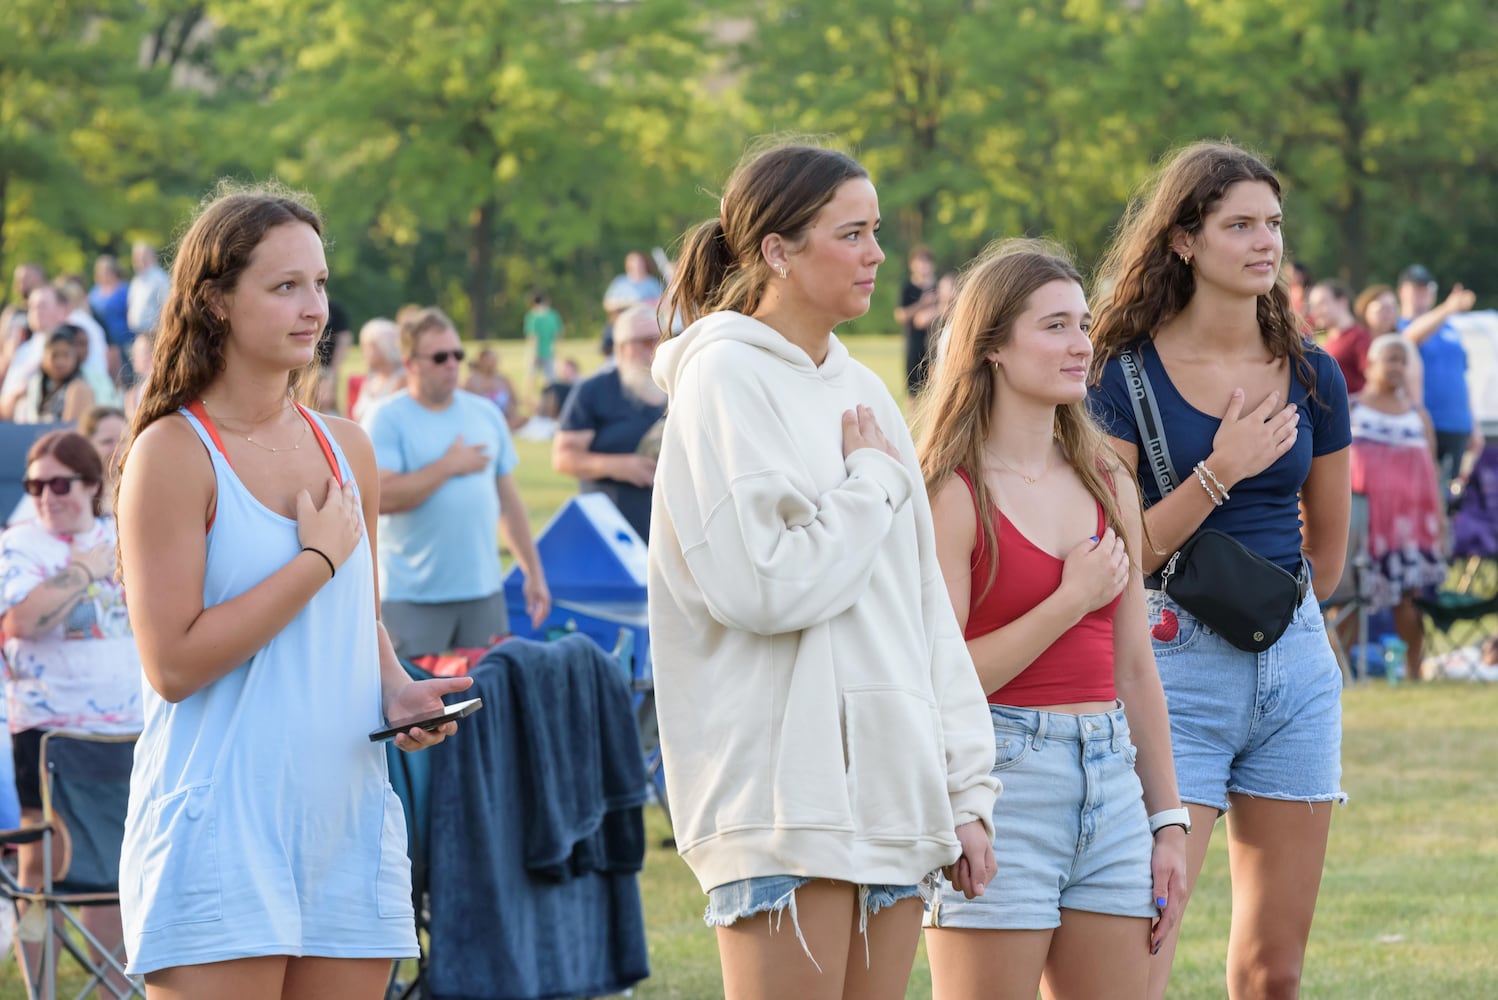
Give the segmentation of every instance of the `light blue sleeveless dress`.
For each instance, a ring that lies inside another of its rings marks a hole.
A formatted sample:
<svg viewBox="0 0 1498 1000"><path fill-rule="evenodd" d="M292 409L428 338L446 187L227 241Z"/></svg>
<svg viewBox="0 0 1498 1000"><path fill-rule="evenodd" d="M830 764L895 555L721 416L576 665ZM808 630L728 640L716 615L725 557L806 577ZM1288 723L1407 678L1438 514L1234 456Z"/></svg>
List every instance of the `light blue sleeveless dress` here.
<svg viewBox="0 0 1498 1000"><path fill-rule="evenodd" d="M135 756L119 886L130 973L141 974L168 967L266 955L399 959L417 956L404 813L388 781L384 746L367 740L382 720L372 563L367 537L294 620L243 665L178 704L169 704L144 684L144 727ZM208 532L203 606L219 605L246 591L298 555L297 523L263 506L239 480L203 422L183 411L211 455L217 486L217 511ZM321 420L303 410L342 479L352 480L352 470Z"/></svg>

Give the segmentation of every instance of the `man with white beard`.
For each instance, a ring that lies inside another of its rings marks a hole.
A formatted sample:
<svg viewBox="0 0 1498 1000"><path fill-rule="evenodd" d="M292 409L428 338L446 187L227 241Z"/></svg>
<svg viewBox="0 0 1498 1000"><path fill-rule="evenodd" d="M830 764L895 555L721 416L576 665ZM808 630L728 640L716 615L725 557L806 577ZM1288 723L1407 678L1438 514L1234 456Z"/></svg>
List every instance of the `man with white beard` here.
<svg viewBox="0 0 1498 1000"><path fill-rule="evenodd" d="M572 392L560 418L559 429L553 440L553 467L557 472L578 478L581 491L607 494L643 541L648 541L652 490L659 444L659 425L666 411L666 394L653 382L650 369L661 334L654 303L634 305L620 314L614 325L615 365L584 380Z"/></svg>

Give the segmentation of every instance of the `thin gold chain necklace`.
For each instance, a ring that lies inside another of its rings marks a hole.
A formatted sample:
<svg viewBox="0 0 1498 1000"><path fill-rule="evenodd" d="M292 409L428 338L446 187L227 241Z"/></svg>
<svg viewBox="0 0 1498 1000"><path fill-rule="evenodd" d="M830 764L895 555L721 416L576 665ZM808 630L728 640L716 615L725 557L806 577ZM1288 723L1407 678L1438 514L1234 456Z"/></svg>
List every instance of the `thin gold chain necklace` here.
<svg viewBox="0 0 1498 1000"><path fill-rule="evenodd" d="M1031 476L1012 465L991 451L985 450L984 454L1018 476L1028 485L1033 485L1046 475L1049 470L1049 465L1036 476Z"/></svg>
<svg viewBox="0 0 1498 1000"><path fill-rule="evenodd" d="M254 440L252 436L230 429L230 433L240 436L249 443L261 449L271 453L277 453L298 450L306 435L307 429L307 423L304 419L301 423L301 429L296 442L292 446L273 447ZM208 412L206 401L200 400L204 407L204 413ZM216 422L222 425L221 417ZM211 413L207 414L213 419Z"/></svg>

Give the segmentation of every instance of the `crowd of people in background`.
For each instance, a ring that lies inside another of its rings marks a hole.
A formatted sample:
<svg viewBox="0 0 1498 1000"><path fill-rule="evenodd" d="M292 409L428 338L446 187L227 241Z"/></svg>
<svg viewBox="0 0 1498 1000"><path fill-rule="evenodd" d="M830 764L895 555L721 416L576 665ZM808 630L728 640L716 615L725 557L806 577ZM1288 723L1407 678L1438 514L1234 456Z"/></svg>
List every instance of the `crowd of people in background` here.
<svg viewBox="0 0 1498 1000"><path fill-rule="evenodd" d="M297 195L277 190L222 194L195 219L168 276L150 245L96 259L92 284L23 263L0 321L0 420L59 426L30 445L0 553L7 694L20 809L36 818L36 741L52 727L144 732L125 856L132 865L154 850L170 862L92 919L102 942L129 942L133 969L163 988L258 989L330 971L301 957L307 926L326 936L332 959L411 954L404 870L369 835L385 822L376 756L326 745L352 825L314 844L307 795L267 824L253 804L267 765L225 713L241 710L267 728L324 724L278 716L306 655L357 649L321 688L323 704L359 692L336 722L349 732L434 704L462 684L412 685L396 661L491 644L511 630L499 558L501 539L522 573L524 616L540 629L553 603L516 473L516 438L550 439L552 469L609 498L650 553L652 642L664 757L684 856L703 885L729 991L743 996L902 996L923 924L936 995L1163 996L1187 904L1218 817L1227 814L1235 915L1226 973L1234 996L1294 992L1300 976L1341 776L1341 676L1321 615L1345 562L1352 493L1367 497L1372 607L1388 611L1419 678L1423 621L1415 600L1447 577L1448 508L1484 443L1455 316L1473 309L1474 294L1415 265L1358 293L1285 257L1279 180L1264 162L1228 142L1180 149L1137 194L1102 264L1094 298L1064 250L1036 240L1002 243L956 273L914 246L893 316L904 334L904 410L831 332L867 311L880 263L877 190L857 161L825 149L787 145L750 158L730 180L718 216L688 232L678 264L631 251L603 294L599 368L585 377L565 347L576 340L544 290L533 290L515 338L466 344L442 308L414 304L358 325L327 294L320 216ZM231 854L284 867L346 849L382 873L379 905L337 914L252 894L182 934L177 884L213 867L184 834L208 809L232 820ZM1178 588L1180 558L1254 566L1284 587L1275 625L1247 640ZM197 773L185 749L199 744L236 763L230 774ZM373 986L378 966L357 960L336 973ZM439 743L447 729L398 737L404 751ZM1228 540L1209 558L1196 543L1207 533ZM247 586L240 563L263 569L264 585ZM144 610L126 616L122 578Z"/></svg>

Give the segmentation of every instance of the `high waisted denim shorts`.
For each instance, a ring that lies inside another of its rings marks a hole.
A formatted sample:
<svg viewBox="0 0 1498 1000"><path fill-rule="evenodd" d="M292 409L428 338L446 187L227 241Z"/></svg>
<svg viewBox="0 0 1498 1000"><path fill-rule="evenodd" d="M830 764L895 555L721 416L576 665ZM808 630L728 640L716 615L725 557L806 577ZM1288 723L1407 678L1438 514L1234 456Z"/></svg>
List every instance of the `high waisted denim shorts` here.
<svg viewBox="0 0 1498 1000"><path fill-rule="evenodd" d="M1342 676L1327 637L1322 614L1314 594L1308 593L1284 634L1268 651L1258 654L1237 649L1159 591L1146 591L1154 654L1168 704L1178 784L1182 800L1227 811L1230 793L1262 798L1309 802L1346 801L1340 782Z"/></svg>
<svg viewBox="0 0 1498 1000"><path fill-rule="evenodd" d="M925 920L929 927L1021 930L1059 927L1062 908L1125 917L1155 917L1151 862L1153 846L1140 784L1134 769L1136 753L1122 706L1108 713L1073 715L990 705L996 745L994 774L1002 778L1003 792L994 809L996 876L983 895L970 901L943 879Z"/></svg>

